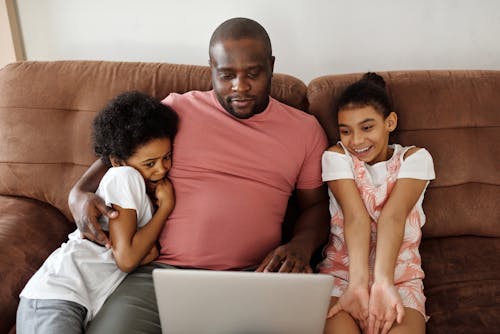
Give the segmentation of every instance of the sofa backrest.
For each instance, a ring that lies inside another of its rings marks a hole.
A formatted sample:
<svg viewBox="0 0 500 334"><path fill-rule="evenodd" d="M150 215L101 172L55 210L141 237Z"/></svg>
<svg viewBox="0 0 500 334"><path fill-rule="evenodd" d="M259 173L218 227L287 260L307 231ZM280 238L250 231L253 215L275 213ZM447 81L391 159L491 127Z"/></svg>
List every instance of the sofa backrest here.
<svg viewBox="0 0 500 334"><path fill-rule="evenodd" d="M162 99L172 92L182 93L191 90L211 90L210 69L206 66L201 66L158 63L109 62L87 61L58 61L56 62L24 62L11 64L0 70L0 133L2 141L0 145L0 195L23 196L49 203L57 208L72 220L67 204L67 196L70 188L96 158L92 152L90 136L90 124L95 115L113 96L128 90L138 90ZM306 108L306 85L301 81L291 76L276 73L273 77L271 95L281 101L303 110Z"/></svg>
<svg viewBox="0 0 500 334"><path fill-rule="evenodd" d="M379 72L385 79L394 108L399 117L394 141L406 145L414 145L427 148L433 157L437 179L431 183L425 195L424 210L427 216L427 223L424 229L424 237L448 236L468 234L484 236L500 236L499 218L500 214L500 145L499 141L500 121L500 71L407 71ZM319 119L328 135L330 143L334 143L339 139L335 111L336 101L346 86L361 78L362 74L354 74L325 76L313 80L308 86L309 111Z"/></svg>

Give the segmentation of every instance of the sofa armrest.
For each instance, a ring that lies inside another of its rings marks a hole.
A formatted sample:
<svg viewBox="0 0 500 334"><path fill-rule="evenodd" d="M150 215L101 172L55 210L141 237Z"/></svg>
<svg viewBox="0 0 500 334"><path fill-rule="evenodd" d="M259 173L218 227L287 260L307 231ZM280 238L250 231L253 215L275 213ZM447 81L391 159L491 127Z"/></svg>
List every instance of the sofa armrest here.
<svg viewBox="0 0 500 334"><path fill-rule="evenodd" d="M75 225L71 223L55 208L45 203L25 198L6 196L0 196L0 310L0 333L7 333L15 323L15 315L19 299L19 293L32 275L40 266L50 253L66 240L68 233L75 229Z"/></svg>

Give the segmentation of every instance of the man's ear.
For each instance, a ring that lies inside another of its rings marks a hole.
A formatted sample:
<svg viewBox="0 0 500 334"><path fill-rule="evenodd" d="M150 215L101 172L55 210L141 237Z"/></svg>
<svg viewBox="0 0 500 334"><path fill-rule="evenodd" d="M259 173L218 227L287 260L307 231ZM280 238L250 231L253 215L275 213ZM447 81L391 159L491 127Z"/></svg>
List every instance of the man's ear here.
<svg viewBox="0 0 500 334"><path fill-rule="evenodd" d="M118 158L114 156L110 156L109 159L110 161L112 166L115 167L123 166L124 165L121 159L118 159Z"/></svg>
<svg viewBox="0 0 500 334"><path fill-rule="evenodd" d="M274 72L275 56L271 56L271 73L275 73Z"/></svg>
<svg viewBox="0 0 500 334"><path fill-rule="evenodd" d="M385 120L387 127L388 131L391 132L395 130L397 126L397 124L398 118L396 113L395 112L391 112L387 117Z"/></svg>

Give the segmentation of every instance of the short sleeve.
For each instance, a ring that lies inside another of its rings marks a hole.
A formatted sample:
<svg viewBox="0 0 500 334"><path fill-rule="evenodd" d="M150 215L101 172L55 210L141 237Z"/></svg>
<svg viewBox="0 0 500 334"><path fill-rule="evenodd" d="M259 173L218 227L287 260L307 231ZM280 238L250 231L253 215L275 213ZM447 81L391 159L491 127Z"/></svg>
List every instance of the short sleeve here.
<svg viewBox="0 0 500 334"><path fill-rule="evenodd" d="M345 154L336 152L328 151L324 151L322 158L322 180L326 182L327 181L342 179L354 179L352 160Z"/></svg>
<svg viewBox="0 0 500 334"><path fill-rule="evenodd" d="M143 206L143 199L146 193L144 180L140 173L135 168L125 166L110 168L101 181L97 192L104 200L107 205L115 204L125 209L132 209L139 211Z"/></svg>
<svg viewBox="0 0 500 334"><path fill-rule="evenodd" d="M433 160L430 154L427 150L422 148L417 151L406 158L403 161L398 174L398 178L410 178L422 180L431 180L435 179L435 174Z"/></svg>
<svg viewBox="0 0 500 334"><path fill-rule="evenodd" d="M327 146L327 140L324 131L316 120L317 119L313 119L311 129L311 135L306 147L308 152L307 156L303 164L300 174L299 174L296 187L299 189L313 189L321 186L323 183L321 179L321 167L320 162L322 153Z"/></svg>
<svg viewBox="0 0 500 334"><path fill-rule="evenodd" d="M170 106L173 104L174 94L175 93L171 93L165 97L165 98L160 102L165 105Z"/></svg>

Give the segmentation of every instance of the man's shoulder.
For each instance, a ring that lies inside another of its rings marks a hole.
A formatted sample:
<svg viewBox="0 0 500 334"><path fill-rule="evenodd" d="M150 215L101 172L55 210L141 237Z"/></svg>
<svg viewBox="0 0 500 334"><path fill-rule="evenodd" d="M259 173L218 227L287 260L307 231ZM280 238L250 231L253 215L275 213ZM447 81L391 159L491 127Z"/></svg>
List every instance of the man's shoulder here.
<svg viewBox="0 0 500 334"><path fill-rule="evenodd" d="M286 104L274 98L270 97L270 101L273 107L277 109L279 109L287 113L290 117L295 118L298 120L300 120L308 122L316 122L316 118L312 115L304 111Z"/></svg>
<svg viewBox="0 0 500 334"><path fill-rule="evenodd" d="M201 91L193 90L186 92L182 93L174 92L170 93L162 102L169 105L176 103L184 103L188 101L193 101L191 102L200 101L211 99L212 95L212 91Z"/></svg>
<svg viewBox="0 0 500 334"><path fill-rule="evenodd" d="M323 130L316 117L313 115L301 110L288 105L273 98L271 98L271 102L274 108L279 111L277 114L281 122L286 122L291 128L295 128L308 129L314 132L318 132L318 130L322 134Z"/></svg>

